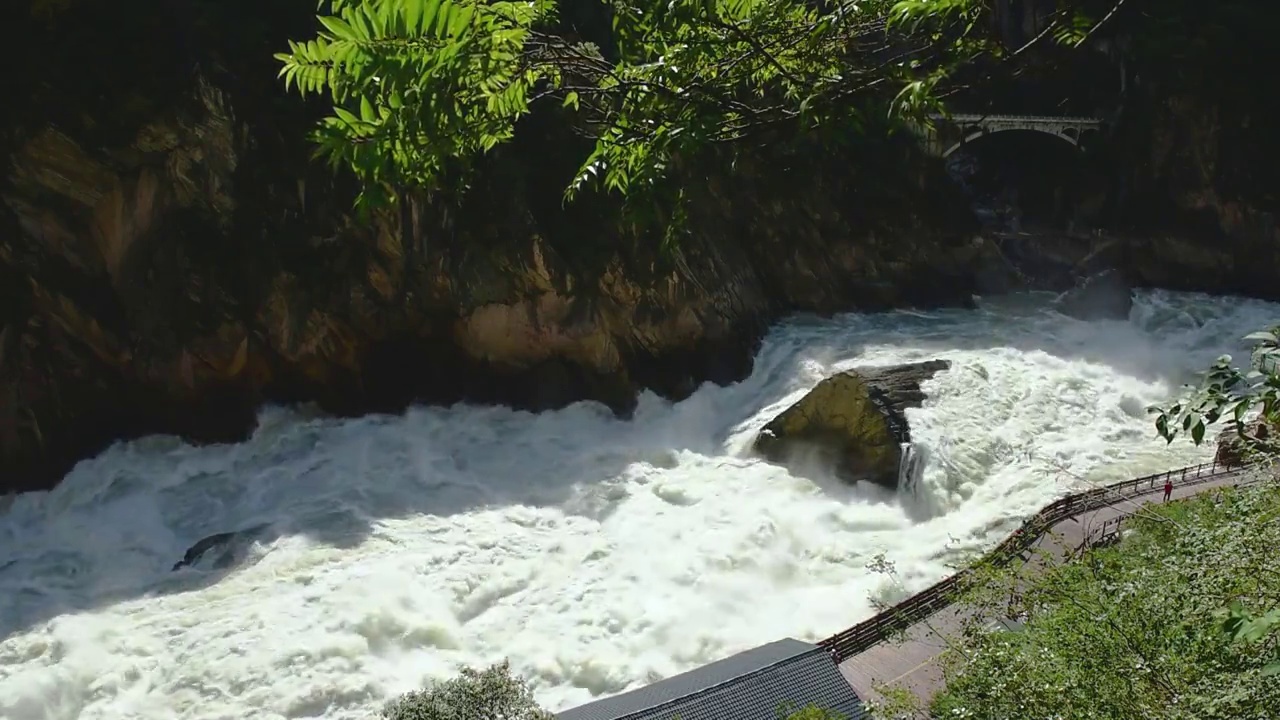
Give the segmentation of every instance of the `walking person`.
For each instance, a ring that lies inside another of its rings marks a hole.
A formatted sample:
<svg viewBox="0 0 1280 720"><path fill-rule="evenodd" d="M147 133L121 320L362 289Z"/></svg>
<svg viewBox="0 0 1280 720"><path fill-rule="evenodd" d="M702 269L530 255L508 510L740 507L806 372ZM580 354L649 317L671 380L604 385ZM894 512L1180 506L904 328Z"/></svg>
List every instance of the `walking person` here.
<svg viewBox="0 0 1280 720"><path fill-rule="evenodd" d="M1167 503L1170 499L1173 488L1172 478L1167 478L1163 488L1163 501Z"/></svg>

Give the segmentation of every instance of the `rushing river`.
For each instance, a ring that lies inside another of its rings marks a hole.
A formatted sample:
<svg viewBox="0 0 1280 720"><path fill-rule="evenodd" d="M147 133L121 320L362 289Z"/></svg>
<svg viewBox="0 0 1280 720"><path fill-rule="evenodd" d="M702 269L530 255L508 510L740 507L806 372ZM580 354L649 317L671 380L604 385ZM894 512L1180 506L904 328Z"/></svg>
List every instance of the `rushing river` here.
<svg viewBox="0 0 1280 720"><path fill-rule="evenodd" d="M1202 461L1210 451L1156 440L1144 407L1172 396L1181 382L1224 351L1245 358L1239 338L1280 318L1280 305L1195 295L1144 291L1128 322L1081 322L1058 315L1038 296L986 302L980 310L796 319L770 333L751 377L733 387L704 387L679 405L645 396L633 421L618 421L591 403L540 416L496 408L414 409L404 415L335 421L268 409L255 436L243 444L198 448L160 437L119 445L77 467L54 492L22 495L0 508L0 716L8 720L367 718L385 699L466 665L509 658L549 708L558 709L636 686L784 635L817 640L871 614L871 597L890 600L942 578L957 555L987 546L1036 508L1075 487ZM849 487L817 475L800 476L748 456L749 441L765 422L837 368L947 357L953 366L929 382L927 406L907 413L925 464L910 492ZM169 570L201 537L266 523L267 527L237 565ZM881 551L896 564L903 587L864 566Z"/></svg>

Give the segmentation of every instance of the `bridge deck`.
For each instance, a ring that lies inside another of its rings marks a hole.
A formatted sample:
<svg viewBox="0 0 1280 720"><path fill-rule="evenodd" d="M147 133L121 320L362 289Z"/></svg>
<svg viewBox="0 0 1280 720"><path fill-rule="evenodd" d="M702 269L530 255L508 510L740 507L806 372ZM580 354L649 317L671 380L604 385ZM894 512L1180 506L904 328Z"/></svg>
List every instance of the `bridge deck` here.
<svg viewBox="0 0 1280 720"><path fill-rule="evenodd" d="M840 670L862 700L872 702L884 700L875 688L882 685L905 688L926 705L944 687L942 672L938 662L948 647L948 639L956 636L978 611L959 605L943 609L908 629L900 639L877 644L841 663ZM1060 562L1081 546L1094 530L1100 528L1109 520L1115 520L1142 505L1162 501L1162 487L1155 486L1141 496L1129 499L1061 521L1040 537L1033 547L1037 549L1023 571L1032 574L1043 571L1047 565ZM1241 470L1194 485L1174 488L1173 499L1188 497L1204 491L1239 484L1249 471ZM992 617L988 626L1012 625L1014 620Z"/></svg>
<svg viewBox="0 0 1280 720"><path fill-rule="evenodd" d="M921 136L930 152L945 158L966 143L991 134L1015 130L1027 130L1041 132L1061 138L1078 147L1083 134L1100 131L1105 121L1100 118L1068 116L1052 116L981 114L959 114L948 116L934 114L929 117L934 121L931 125L918 127L917 131Z"/></svg>
<svg viewBox="0 0 1280 720"><path fill-rule="evenodd" d="M956 123L974 123L985 122L997 124L1016 124L1075 125L1098 126L1103 124L1103 119L1094 117L1074 116L1058 116L983 114L954 114L949 117L937 114L929 116L935 120L945 120Z"/></svg>

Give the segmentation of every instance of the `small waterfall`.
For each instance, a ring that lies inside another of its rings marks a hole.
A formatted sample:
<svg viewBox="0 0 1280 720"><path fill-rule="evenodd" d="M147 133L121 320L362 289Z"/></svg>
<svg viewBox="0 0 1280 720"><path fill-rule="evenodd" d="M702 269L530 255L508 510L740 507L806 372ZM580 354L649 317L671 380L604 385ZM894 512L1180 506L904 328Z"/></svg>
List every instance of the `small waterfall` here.
<svg viewBox="0 0 1280 720"><path fill-rule="evenodd" d="M906 493L917 498L920 488L920 482L925 463L926 452L922 449L918 449L914 443L906 442L901 444L902 452L898 478L898 489L900 493Z"/></svg>
<svg viewBox="0 0 1280 720"><path fill-rule="evenodd" d="M902 457L899 469L897 495L904 509L914 522L924 522L945 514L946 508L939 498L932 494L924 479L925 470L929 463L930 454L928 444L902 443Z"/></svg>

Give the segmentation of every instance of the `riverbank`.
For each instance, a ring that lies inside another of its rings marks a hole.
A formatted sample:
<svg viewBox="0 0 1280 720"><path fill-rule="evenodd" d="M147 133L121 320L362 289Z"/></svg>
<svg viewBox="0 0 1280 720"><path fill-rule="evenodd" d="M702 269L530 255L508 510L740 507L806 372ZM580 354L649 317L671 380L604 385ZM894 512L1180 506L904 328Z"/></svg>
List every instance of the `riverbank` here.
<svg viewBox="0 0 1280 720"><path fill-rule="evenodd" d="M850 648L839 652L841 671L860 697L871 703L899 702L904 691L917 707L928 708L945 689L948 665L958 665L954 653L964 652L965 633L979 627L986 632L1019 632L1026 621L1023 598L1034 590L1054 568L1075 561L1107 532L1115 532L1125 518L1141 514L1164 503L1163 488L1166 481L1174 485L1170 499L1177 501L1228 488L1247 487L1271 481L1270 468L1239 469L1210 463L1158 474L1097 489L1087 504L1104 503L1101 507L1072 512L1041 530L1030 529L1037 519L1034 515L1023 527L1033 538L1010 538L1018 548L1016 564L1007 570L978 569L970 581L987 585L950 597L932 588L886 611L885 616L865 621L866 631L851 630L849 641L839 634L824 643L835 649L843 645ZM1072 495L1054 505L1071 504ZM849 645L858 635L868 638Z"/></svg>
<svg viewBox="0 0 1280 720"><path fill-rule="evenodd" d="M1278 510L1275 466L1261 465L1258 485L1200 493L1192 498L1147 508L1129 521L1118 544L1092 550L1083 560L1063 565L1030 582L1019 605L1027 618L1015 632L974 633L957 648L966 658L953 658L947 673L947 687L931 708L934 717L962 717L980 720L1008 717L1012 711L1028 718L1079 716L1147 717L1163 713L1174 703L1190 717L1221 719L1273 716L1280 707L1280 686L1273 677L1280 669L1275 643L1280 626L1276 620L1277 590L1273 547L1280 527L1273 520Z"/></svg>

